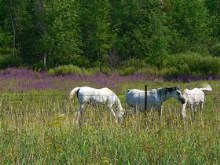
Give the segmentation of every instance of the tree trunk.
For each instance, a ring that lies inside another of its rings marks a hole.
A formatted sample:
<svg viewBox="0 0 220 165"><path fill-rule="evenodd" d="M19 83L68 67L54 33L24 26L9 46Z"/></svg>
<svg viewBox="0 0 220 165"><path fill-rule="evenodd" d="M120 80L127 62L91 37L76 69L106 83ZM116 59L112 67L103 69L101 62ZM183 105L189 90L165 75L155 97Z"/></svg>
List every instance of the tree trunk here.
<svg viewBox="0 0 220 165"><path fill-rule="evenodd" d="M10 18L12 27L13 37L13 43L12 41L13 46L12 51L12 55L15 56L15 52L16 38L15 21L14 23L13 12L14 14L13 9L13 5L12 0L10 0Z"/></svg>

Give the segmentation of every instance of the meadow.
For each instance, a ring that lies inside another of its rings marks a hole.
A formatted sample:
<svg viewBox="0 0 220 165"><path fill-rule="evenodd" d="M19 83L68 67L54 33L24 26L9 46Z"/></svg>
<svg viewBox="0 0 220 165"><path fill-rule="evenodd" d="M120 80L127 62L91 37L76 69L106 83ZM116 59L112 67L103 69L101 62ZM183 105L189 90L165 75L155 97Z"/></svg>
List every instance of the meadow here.
<svg viewBox="0 0 220 165"><path fill-rule="evenodd" d="M108 75L100 74L86 76L80 75L52 76L45 73L40 73L24 69L15 69L11 68L0 72L0 164L216 164L220 164L220 115L219 111L220 99L220 86L218 80L180 82L182 81L166 81L159 77L155 77L151 75L143 75L121 76L117 74ZM77 102L68 101L68 94L73 87L86 85L96 87L108 87L114 91L120 98L125 109L127 109L124 96L128 88L135 88L144 89L145 84L149 88L180 86L182 90L186 88L200 87L204 83L209 83L213 89L212 93L207 93L205 106L203 116L198 112L193 122L188 111L185 125L180 118L180 105L176 100L171 100L165 103L163 121L159 122L157 112L149 112L146 116L140 113L126 118L124 122L120 125L115 123L111 113L107 111L105 107L94 107L88 106L85 118L85 122L81 128L75 125L75 113L78 106Z"/></svg>

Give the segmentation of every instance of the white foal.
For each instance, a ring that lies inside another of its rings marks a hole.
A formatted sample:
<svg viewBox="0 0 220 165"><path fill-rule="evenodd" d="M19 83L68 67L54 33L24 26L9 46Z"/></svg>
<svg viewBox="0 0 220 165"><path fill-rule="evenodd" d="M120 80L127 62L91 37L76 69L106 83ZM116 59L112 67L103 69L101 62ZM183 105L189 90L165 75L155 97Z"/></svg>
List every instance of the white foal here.
<svg viewBox="0 0 220 165"><path fill-rule="evenodd" d="M186 107L189 106L191 110L191 113L196 111L196 106L199 105L201 113L202 113L204 106L205 96L204 91L212 91L211 85L207 84L202 88L195 88L191 90L187 89L184 90L183 95L186 100L187 101L183 104L182 105L182 110L181 115L184 120L186 117Z"/></svg>
<svg viewBox="0 0 220 165"><path fill-rule="evenodd" d="M80 125L81 123L81 118L83 118L83 114L85 110L85 105L88 103L99 106L102 105L106 105L113 115L115 117L116 121L117 122L121 120L122 120L124 113L124 109L123 109L120 101L116 94L108 88L104 88L98 89L90 87L84 86L86 87L77 87L72 90L69 95L69 99L73 99L72 98L76 93L79 102L80 104L79 109L77 113L77 121ZM117 110L117 115L116 113L113 109L113 106L116 106ZM80 124L79 122L80 120Z"/></svg>

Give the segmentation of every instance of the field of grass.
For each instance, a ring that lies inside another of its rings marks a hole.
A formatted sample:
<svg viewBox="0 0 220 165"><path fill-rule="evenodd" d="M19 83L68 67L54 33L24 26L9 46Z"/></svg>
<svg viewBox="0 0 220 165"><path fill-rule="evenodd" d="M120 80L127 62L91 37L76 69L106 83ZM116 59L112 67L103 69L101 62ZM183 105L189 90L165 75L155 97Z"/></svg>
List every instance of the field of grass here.
<svg viewBox="0 0 220 165"><path fill-rule="evenodd" d="M73 103L67 100L67 94L73 87L77 86L86 85L98 87L108 86L117 93L122 101L123 107L127 108L123 97L128 88L137 88L144 89L144 85L147 84L149 88L180 86L181 89L201 86L201 81L187 83L173 82L165 82L161 80L149 81L143 78L128 78L113 76L105 77L98 75L99 80L95 77L50 77L35 73L23 73L20 71L13 75L14 70L4 74L0 74L0 89L1 93L0 98L0 163L3 164L220 164L220 114L219 110L220 102L220 90L219 81L208 81L213 88L213 92L207 94L204 114L202 116L197 112L195 121L191 121L189 112L187 118L185 125L182 121L179 114L180 105L177 101L171 100L165 103L163 121L159 123L157 112L149 112L146 116L140 113L133 116L127 117L121 125L115 124L113 117L104 107L94 107L88 106L85 118L85 122L81 128L77 127L74 121L78 103Z"/></svg>

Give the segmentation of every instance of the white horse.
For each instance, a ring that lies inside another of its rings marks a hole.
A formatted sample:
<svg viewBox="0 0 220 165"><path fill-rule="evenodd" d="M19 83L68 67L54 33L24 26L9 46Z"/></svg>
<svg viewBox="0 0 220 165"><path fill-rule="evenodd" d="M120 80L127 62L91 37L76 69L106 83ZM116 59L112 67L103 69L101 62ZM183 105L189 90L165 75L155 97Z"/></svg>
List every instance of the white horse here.
<svg viewBox="0 0 220 165"><path fill-rule="evenodd" d="M173 87L169 88L162 88L154 89L147 91L147 99L146 103L145 102L145 91L143 90L135 89L131 89L127 91L126 96L126 101L127 105L134 108L133 111L134 113L136 110L137 107L141 112L145 112L151 110L158 110L160 118L161 121L162 117L162 112L163 108L162 107L164 102L170 98L174 98L181 102L183 105L185 102L185 100L179 88L177 87ZM146 104L146 109L145 108L145 104Z"/></svg>
<svg viewBox="0 0 220 165"><path fill-rule="evenodd" d="M182 113L181 115L184 120L186 117L186 107L190 105L191 113L194 112L195 114L196 110L196 106L199 105L200 107L201 114L202 113L204 106L205 96L204 91L212 91L211 85L207 84L202 88L195 88L191 90L187 89L186 88L183 92L183 95L186 100L187 101L183 104L182 105Z"/></svg>
<svg viewBox="0 0 220 165"><path fill-rule="evenodd" d="M98 89L90 87L84 86L86 87L77 87L72 90L69 95L69 99L73 99L72 98L76 93L79 102L80 104L79 109L77 113L77 121L80 125L81 124L81 120L83 117L84 112L85 108L85 105L88 103L99 106L100 105L106 105L113 115L115 117L116 121L117 122L121 120L124 114L124 109L123 109L120 101L116 94L108 88L104 88ZM117 110L118 110L116 115L116 113L113 109L113 106L116 106Z"/></svg>

